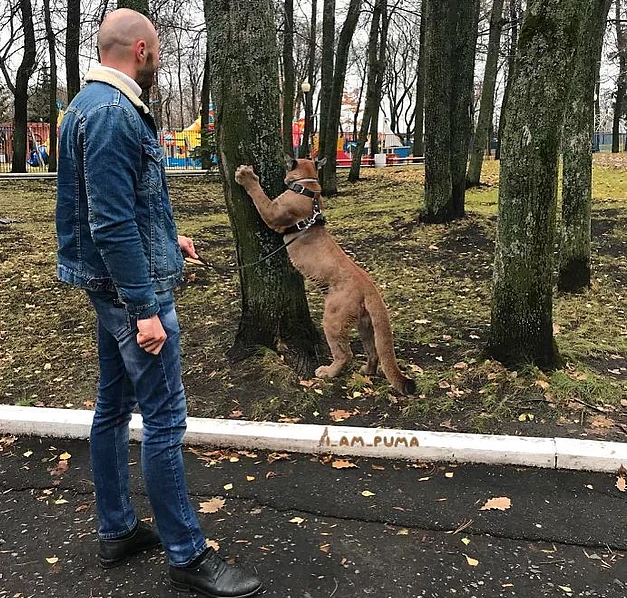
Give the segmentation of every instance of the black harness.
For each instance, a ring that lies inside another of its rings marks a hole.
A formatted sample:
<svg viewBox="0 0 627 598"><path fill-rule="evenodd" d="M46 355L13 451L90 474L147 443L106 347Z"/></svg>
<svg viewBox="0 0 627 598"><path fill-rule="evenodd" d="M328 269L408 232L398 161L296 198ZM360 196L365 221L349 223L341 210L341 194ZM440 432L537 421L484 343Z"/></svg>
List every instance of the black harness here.
<svg viewBox="0 0 627 598"><path fill-rule="evenodd" d="M312 199L312 216L300 221L286 229L282 234L287 234L303 232L315 225L326 225L326 219L323 214L319 202L320 192L313 191L297 183L295 180L286 185L288 189L298 194L303 195ZM298 179L308 181L317 183L316 179Z"/></svg>

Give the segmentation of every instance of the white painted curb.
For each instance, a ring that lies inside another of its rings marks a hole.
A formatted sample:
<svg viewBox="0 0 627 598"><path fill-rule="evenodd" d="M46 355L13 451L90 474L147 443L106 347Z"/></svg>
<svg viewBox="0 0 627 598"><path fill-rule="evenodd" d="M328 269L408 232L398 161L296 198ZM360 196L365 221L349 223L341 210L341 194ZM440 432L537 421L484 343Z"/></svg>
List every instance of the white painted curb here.
<svg viewBox="0 0 627 598"><path fill-rule="evenodd" d="M295 452L313 454L329 454L428 461L534 466L546 468L617 472L621 465L627 467L627 443L555 438L545 438L368 428L194 418L187 419L187 429L184 439L185 444ZM0 405L0 433L87 439L94 411L25 407ZM130 426L132 439L141 440L142 416L134 414Z"/></svg>

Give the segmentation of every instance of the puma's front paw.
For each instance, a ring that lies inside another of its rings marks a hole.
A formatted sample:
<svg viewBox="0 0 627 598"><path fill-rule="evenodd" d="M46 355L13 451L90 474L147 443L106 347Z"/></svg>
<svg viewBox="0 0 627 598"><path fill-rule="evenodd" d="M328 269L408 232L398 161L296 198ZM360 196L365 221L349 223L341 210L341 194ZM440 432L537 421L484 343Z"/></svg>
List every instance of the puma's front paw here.
<svg viewBox="0 0 627 598"><path fill-rule="evenodd" d="M334 373L331 371L331 367L329 366L319 366L315 371L315 376L319 378L323 378L334 377Z"/></svg>
<svg viewBox="0 0 627 598"><path fill-rule="evenodd" d="M235 179L237 183L245 187L258 182L259 178L254 172L252 166L244 165L240 165L235 172Z"/></svg>

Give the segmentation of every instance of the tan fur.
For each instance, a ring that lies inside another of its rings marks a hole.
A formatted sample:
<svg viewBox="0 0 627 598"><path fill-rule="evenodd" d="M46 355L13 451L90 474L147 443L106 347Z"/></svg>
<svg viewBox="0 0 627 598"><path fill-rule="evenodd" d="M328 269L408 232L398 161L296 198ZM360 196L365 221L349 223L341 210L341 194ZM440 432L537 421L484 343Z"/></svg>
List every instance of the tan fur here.
<svg viewBox="0 0 627 598"><path fill-rule="evenodd" d="M319 377L336 377L353 357L349 343L349 331L357 325L367 356L367 364L360 370L367 375L376 374L379 360L386 377L395 389L404 394L413 394L415 387L414 381L404 376L399 368L395 357L392 334L387 311L381 295L368 274L351 260L333 239L324 226L317 225L302 233L285 234L285 242L289 241L296 236L300 237L288 246L287 251L294 266L306 277L322 286L326 291L323 327L334 361L329 365L318 367L315 375ZM252 167L242 165L236 170L235 179L248 193L265 223L275 231L281 233L294 224L312 216L312 199L289 189L272 201L266 196ZM285 184L302 179L317 179L316 165L311 160L300 159L289 162ZM319 193L320 187L317 182L301 182L302 186Z"/></svg>

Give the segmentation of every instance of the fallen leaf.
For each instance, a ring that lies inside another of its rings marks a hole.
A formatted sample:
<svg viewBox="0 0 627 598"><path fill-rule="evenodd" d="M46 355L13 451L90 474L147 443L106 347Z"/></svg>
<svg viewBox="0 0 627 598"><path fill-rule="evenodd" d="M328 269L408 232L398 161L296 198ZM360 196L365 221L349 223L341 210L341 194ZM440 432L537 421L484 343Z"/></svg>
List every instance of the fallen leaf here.
<svg viewBox="0 0 627 598"><path fill-rule="evenodd" d="M305 521L305 519L300 517L294 517L288 521L291 523L297 524L299 525Z"/></svg>
<svg viewBox="0 0 627 598"><path fill-rule="evenodd" d="M385 469L385 467L380 465L372 464L371 467L373 470L384 471Z"/></svg>
<svg viewBox="0 0 627 598"><path fill-rule="evenodd" d="M225 506L225 499L220 497L215 497L207 501L199 503L200 508L199 509L199 513L215 513Z"/></svg>
<svg viewBox="0 0 627 598"><path fill-rule="evenodd" d="M243 416L244 415L242 411L240 410L233 410L229 415L230 418L239 418Z"/></svg>
<svg viewBox="0 0 627 598"><path fill-rule="evenodd" d="M464 555L467 561L468 565L473 566L473 567L478 565L479 563L479 561L465 554Z"/></svg>
<svg viewBox="0 0 627 598"><path fill-rule="evenodd" d="M616 486L620 492L625 492L627 488L627 481L625 477L621 476L617 478Z"/></svg>
<svg viewBox="0 0 627 598"><path fill-rule="evenodd" d="M453 478L454 476L454 472L446 472L445 475L446 478Z"/></svg>
<svg viewBox="0 0 627 598"><path fill-rule="evenodd" d="M267 458L268 463L272 463L276 461L283 460L287 460L291 457L289 453L280 453L274 452L270 454L269 454Z"/></svg>
<svg viewBox="0 0 627 598"><path fill-rule="evenodd" d="M345 420L349 418L354 413L346 410L334 410L329 413L332 420L336 422L340 422Z"/></svg>
<svg viewBox="0 0 627 598"><path fill-rule="evenodd" d="M464 545L469 545L471 542L469 538L465 537L461 540Z"/></svg>
<svg viewBox="0 0 627 598"><path fill-rule="evenodd" d="M357 465L347 460L334 460L332 463L332 467L338 469L352 468L357 467Z"/></svg>
<svg viewBox="0 0 627 598"><path fill-rule="evenodd" d="M330 548L330 544L327 543L327 544L320 545L319 548L322 551L326 553L329 549Z"/></svg>
<svg viewBox="0 0 627 598"><path fill-rule="evenodd" d="M33 451L29 450L24 453L23 454L24 457L30 457L33 453Z"/></svg>
<svg viewBox="0 0 627 598"><path fill-rule="evenodd" d="M219 551L220 547L219 543L217 541L213 540L206 539L206 545L208 548L212 548L216 551Z"/></svg>
<svg viewBox="0 0 627 598"><path fill-rule="evenodd" d="M568 586L557 586L565 592L567 593L571 593L574 591Z"/></svg>
<svg viewBox="0 0 627 598"><path fill-rule="evenodd" d="M397 535L409 535L409 530L405 528L404 528L397 531Z"/></svg>
<svg viewBox="0 0 627 598"><path fill-rule="evenodd" d="M614 421L608 417L601 415L591 417L590 421L590 425L594 428L606 429L610 428L614 425Z"/></svg>
<svg viewBox="0 0 627 598"><path fill-rule="evenodd" d="M462 370L468 368L468 364L465 362L458 362L453 365L454 370L455 369Z"/></svg>
<svg viewBox="0 0 627 598"><path fill-rule="evenodd" d="M282 417L278 419L278 422L283 423L292 423L294 424L300 422L302 418L298 417Z"/></svg>
<svg viewBox="0 0 627 598"><path fill-rule="evenodd" d="M71 454L67 453L69 452L63 452L59 457L60 460L68 460L71 458Z"/></svg>
<svg viewBox="0 0 627 598"><path fill-rule="evenodd" d="M58 562L60 558L56 557L46 557L46 561L50 564L54 564Z"/></svg>
<svg viewBox="0 0 627 598"><path fill-rule="evenodd" d="M368 490L366 490L361 492L361 495L365 497L370 497L375 495L376 494Z"/></svg>
<svg viewBox="0 0 627 598"><path fill-rule="evenodd" d="M233 484L231 483L224 485L223 488L228 491L229 489L230 491L233 487Z"/></svg>
<svg viewBox="0 0 627 598"><path fill-rule="evenodd" d="M437 251L440 249L437 246L432 244L428 246L428 249L433 251Z"/></svg>
<svg viewBox="0 0 627 598"><path fill-rule="evenodd" d="M303 380L305 379L299 381L299 383L300 385L305 387L308 388L314 385L316 381L312 380Z"/></svg>
<svg viewBox="0 0 627 598"><path fill-rule="evenodd" d="M65 499L61 498L54 501L54 504L59 505L68 503L69 502Z"/></svg>
<svg viewBox="0 0 627 598"><path fill-rule="evenodd" d="M488 500L479 510L506 510L511 508L511 499L507 497L496 497Z"/></svg>
<svg viewBox="0 0 627 598"><path fill-rule="evenodd" d="M532 421L535 417L536 416L532 413L521 413L518 417L518 421L522 422L527 421Z"/></svg>
<svg viewBox="0 0 627 598"><path fill-rule="evenodd" d="M540 379L535 381L535 386L537 386L542 389L545 390L550 386L549 382Z"/></svg>
<svg viewBox="0 0 627 598"><path fill-rule="evenodd" d="M253 481L255 480L255 476L246 476L246 480L249 482Z"/></svg>

